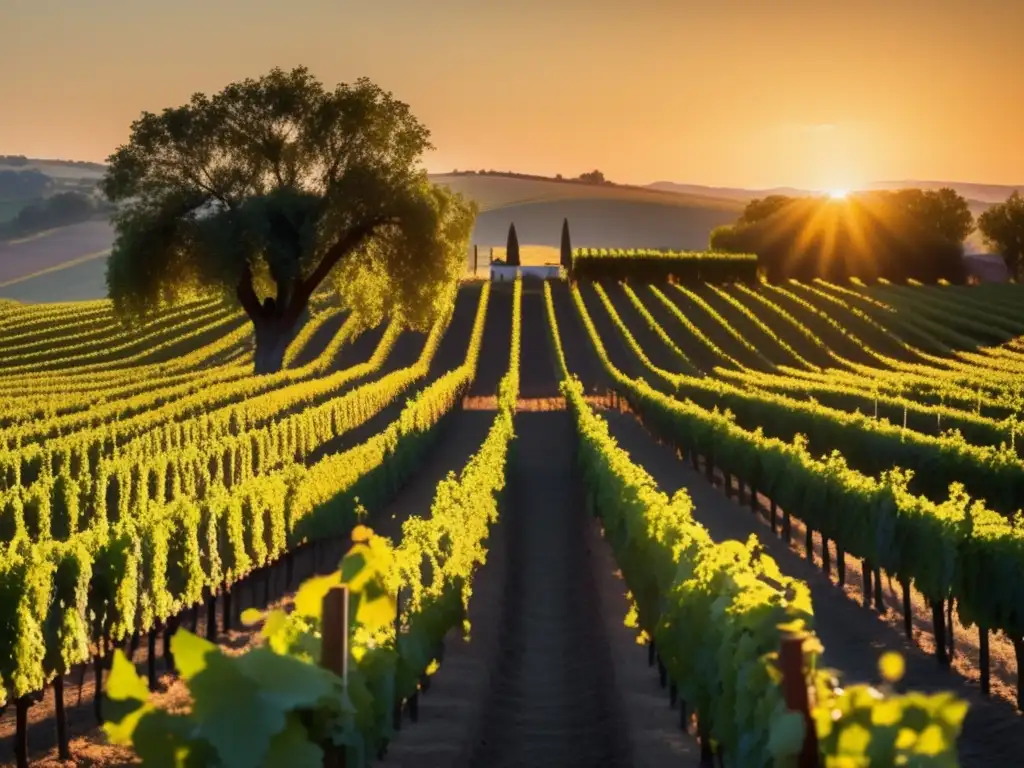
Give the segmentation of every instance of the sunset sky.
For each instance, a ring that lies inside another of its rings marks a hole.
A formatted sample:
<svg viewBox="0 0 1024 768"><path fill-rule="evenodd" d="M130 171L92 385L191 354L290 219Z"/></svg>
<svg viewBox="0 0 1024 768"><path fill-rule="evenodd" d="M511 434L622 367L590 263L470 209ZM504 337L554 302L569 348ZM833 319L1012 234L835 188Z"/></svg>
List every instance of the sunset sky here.
<svg viewBox="0 0 1024 768"><path fill-rule="evenodd" d="M237 79L304 64L329 85L366 75L408 103L431 130L437 150L427 159L432 172L468 167L572 175L598 167L613 181L644 184L658 180L750 187L786 185L814 188L853 187L872 180L919 179L1024 184L1024 3L1019 0L862 0L856 3L813 0L720 0L700 3L683 0L291 0L0 0L0 153L101 161L128 136L129 123L143 111L181 104L195 91L212 92Z"/></svg>

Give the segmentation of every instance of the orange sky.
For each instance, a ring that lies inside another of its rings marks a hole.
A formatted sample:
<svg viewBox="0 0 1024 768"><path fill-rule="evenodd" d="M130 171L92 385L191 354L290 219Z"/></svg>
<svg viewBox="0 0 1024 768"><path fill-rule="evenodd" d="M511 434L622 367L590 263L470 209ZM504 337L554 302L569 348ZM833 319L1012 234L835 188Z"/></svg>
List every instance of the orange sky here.
<svg viewBox="0 0 1024 768"><path fill-rule="evenodd" d="M211 92L236 79L261 74L273 66L307 65L329 85L367 75L408 103L431 130L437 150L428 160L429 169L482 168L571 175L597 167L615 181L638 183L660 180L753 187L788 185L815 188L845 187L872 180L913 178L1024 184L1024 0L861 0L720 0L700 3L683 0L272 0L0 0L0 152L101 161L126 138L129 124L142 111L180 104L195 90Z"/></svg>

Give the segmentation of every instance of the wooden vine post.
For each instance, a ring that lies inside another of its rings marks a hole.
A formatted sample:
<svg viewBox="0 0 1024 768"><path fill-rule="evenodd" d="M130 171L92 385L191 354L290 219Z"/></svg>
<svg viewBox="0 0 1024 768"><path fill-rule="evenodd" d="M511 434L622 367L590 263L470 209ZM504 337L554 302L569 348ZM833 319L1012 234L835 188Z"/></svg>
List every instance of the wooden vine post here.
<svg viewBox="0 0 1024 768"><path fill-rule="evenodd" d="M323 600L322 629L321 666L340 676L347 686L348 659L349 655L348 640L349 593L347 586L338 586L328 591ZM324 768L346 768L346 759L345 748L332 744L325 744L324 749Z"/></svg>
<svg viewBox="0 0 1024 768"><path fill-rule="evenodd" d="M789 634L782 637L780 652L780 664L782 675L783 697L788 710L802 713L805 725L805 735L802 749L797 764L799 768L821 768L819 750L815 727L811 716L809 691L803 668L803 635Z"/></svg>

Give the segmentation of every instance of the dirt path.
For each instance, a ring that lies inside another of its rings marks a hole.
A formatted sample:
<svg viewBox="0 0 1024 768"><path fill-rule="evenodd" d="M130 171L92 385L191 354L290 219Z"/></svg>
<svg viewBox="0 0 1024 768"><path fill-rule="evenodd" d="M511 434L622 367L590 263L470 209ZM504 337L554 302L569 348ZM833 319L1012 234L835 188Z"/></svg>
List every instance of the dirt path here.
<svg viewBox="0 0 1024 768"><path fill-rule="evenodd" d="M476 375L469 391L469 397L492 396L496 394L500 380L508 370L511 347L512 314L513 306L513 287L510 283L492 285L484 328L482 344L478 361Z"/></svg>
<svg viewBox="0 0 1024 768"><path fill-rule="evenodd" d="M523 344L521 351L520 382L520 401L532 401L539 398L559 398L559 392L554 377L554 359L549 337L545 300L542 286L532 282L524 282L522 295L521 318L521 337Z"/></svg>
<svg viewBox="0 0 1024 768"><path fill-rule="evenodd" d="M431 365L429 376L433 377L442 374L459 366L464 362L468 345L479 304L482 286L478 283L467 283L460 287L456 297L454 310L448 329L441 341Z"/></svg>
<svg viewBox="0 0 1024 768"><path fill-rule="evenodd" d="M557 382L543 314L543 294L524 293L522 377L529 397L521 399L516 419L517 438L509 473L508 505L504 518L505 551L502 559L507 576L502 597L499 648L481 728L468 764L472 766L660 766L696 764L696 748L680 728L633 632L622 624L628 608L623 584L597 521L586 516L581 486L573 464L575 429L569 412L547 408L557 402Z"/></svg>
<svg viewBox="0 0 1024 768"><path fill-rule="evenodd" d="M819 570L773 534L760 516L728 499L688 465L678 460L671 448L657 443L632 416L607 412L613 437L651 474L667 494L685 486L694 502L696 519L707 528L716 541L731 539L745 540L751 533L757 534L768 553L775 559L784 573L805 580L811 589L815 613L815 628L825 647L824 664L839 671L845 682L877 682L877 661L882 651L898 650L906 659L906 673L902 688L926 691L951 690L966 699L971 705L959 743L961 764L964 768L1017 765L1024 750L1024 721L1006 701L983 698L974 686L955 673L943 670L922 649L907 641L899 630L850 599ZM848 580L855 579L848 568Z"/></svg>
<svg viewBox="0 0 1024 768"><path fill-rule="evenodd" d="M625 734L616 714L613 679L609 679L610 655L604 641L584 537L586 517L570 481L572 466L573 426L569 412L521 412L516 418L517 442L509 478L509 512L506 523L508 576L503 596L499 658L486 708L485 723L470 765L490 768L500 766L556 767L628 765Z"/></svg>
<svg viewBox="0 0 1024 768"><path fill-rule="evenodd" d="M586 330L578 313L568 287L563 283L559 282L551 286L554 311L568 367L571 373L577 376L588 393L606 393L610 383L599 361L590 349Z"/></svg>

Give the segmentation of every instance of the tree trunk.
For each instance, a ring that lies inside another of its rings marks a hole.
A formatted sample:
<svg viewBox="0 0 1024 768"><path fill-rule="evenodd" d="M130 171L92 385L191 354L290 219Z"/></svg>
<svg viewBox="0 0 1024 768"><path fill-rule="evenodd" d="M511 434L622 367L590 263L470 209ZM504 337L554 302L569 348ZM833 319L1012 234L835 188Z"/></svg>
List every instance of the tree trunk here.
<svg viewBox="0 0 1024 768"><path fill-rule="evenodd" d="M272 374L278 372L282 369L286 350L293 337L293 327L288 327L282 322L272 322L264 320L256 323L254 360L255 364L254 371L257 375Z"/></svg>

